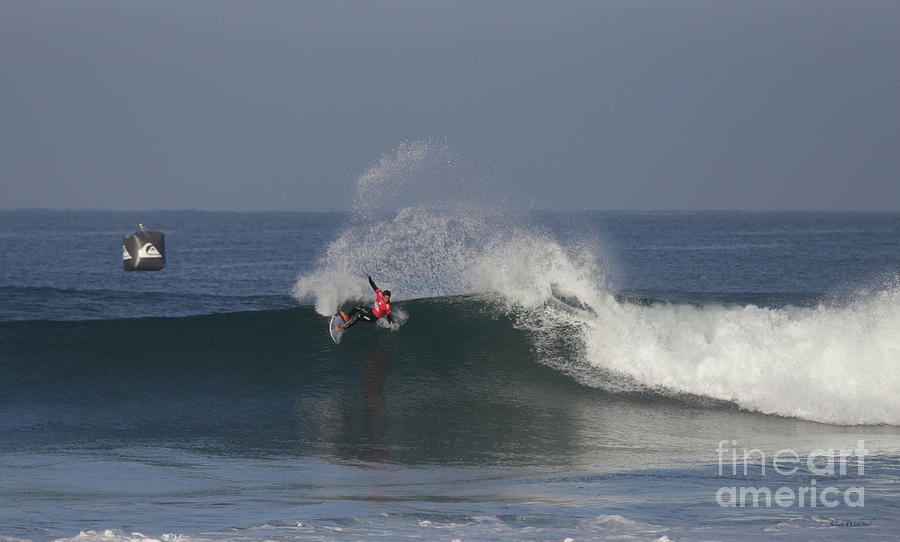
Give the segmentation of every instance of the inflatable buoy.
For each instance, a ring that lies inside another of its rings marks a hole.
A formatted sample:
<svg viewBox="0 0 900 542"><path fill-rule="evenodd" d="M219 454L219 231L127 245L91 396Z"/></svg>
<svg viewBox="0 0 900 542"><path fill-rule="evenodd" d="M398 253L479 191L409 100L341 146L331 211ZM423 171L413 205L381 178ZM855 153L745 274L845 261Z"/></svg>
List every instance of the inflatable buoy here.
<svg viewBox="0 0 900 542"><path fill-rule="evenodd" d="M148 230L141 224L141 229L131 234L124 236L122 248L123 267L125 271L155 271L163 269L166 265L165 258L165 246L164 233Z"/></svg>

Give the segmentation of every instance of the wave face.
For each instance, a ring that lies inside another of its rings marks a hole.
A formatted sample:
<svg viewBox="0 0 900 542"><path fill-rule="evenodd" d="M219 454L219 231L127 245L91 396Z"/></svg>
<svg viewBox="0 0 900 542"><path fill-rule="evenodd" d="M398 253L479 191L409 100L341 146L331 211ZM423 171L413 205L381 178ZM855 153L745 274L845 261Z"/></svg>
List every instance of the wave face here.
<svg viewBox="0 0 900 542"><path fill-rule="evenodd" d="M645 392L672 397L697 396L734 403L743 409L833 424L900 424L900 370L900 290L895 281L839 304L822 303L811 307L758 307L754 305L709 304L702 306L662 303L623 303L615 297L597 238L561 241L492 195L489 181L470 172L475 169L443 141L406 143L371 166L360 178L353 216L337 239L330 243L312 272L298 277L293 295L303 303L313 303L319 314L329 315L348 302L364 301L372 298L362 274L369 271L381 287L393 290L397 301L475 293L485 297L492 310L510 315L528 340L539 361L570 376L583 384L613 392Z"/></svg>
<svg viewBox="0 0 900 542"><path fill-rule="evenodd" d="M345 458L358 461L504 463L520 460L558 462L583 448L578 420L568 418L585 400L599 409L597 397L585 398L578 383L536 361L522 332L474 298L456 297L405 301L405 310L415 316L399 334L361 324L336 348L326 334L327 322L310 307L185 317L112 320L0 322L0 445L0 449L25 450L69 445L105 447L158 445L234 454L292 455Z"/></svg>

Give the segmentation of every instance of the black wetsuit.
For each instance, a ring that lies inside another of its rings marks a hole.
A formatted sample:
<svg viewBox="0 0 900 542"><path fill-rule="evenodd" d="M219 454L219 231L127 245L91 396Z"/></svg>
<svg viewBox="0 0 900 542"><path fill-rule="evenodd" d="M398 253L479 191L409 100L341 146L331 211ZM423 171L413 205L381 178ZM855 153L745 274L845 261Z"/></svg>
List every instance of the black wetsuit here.
<svg viewBox="0 0 900 542"><path fill-rule="evenodd" d="M377 316L372 308L356 306L348 314L348 319L342 326L345 330L356 324L359 319L366 321L376 321L381 316ZM390 310L390 304L384 302L381 290L375 284L370 276L368 279L371 287L376 294L376 307L380 304L386 305L387 309L384 313L389 322L393 322Z"/></svg>

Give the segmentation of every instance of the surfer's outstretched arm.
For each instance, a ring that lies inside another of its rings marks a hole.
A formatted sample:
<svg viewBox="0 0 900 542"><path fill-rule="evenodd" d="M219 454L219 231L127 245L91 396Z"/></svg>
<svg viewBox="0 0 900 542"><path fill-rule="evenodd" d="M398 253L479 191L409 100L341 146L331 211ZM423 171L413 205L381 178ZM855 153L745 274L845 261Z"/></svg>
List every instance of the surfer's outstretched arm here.
<svg viewBox="0 0 900 542"><path fill-rule="evenodd" d="M376 285L369 274L367 272L366 276L368 279L369 283L373 290L373 291L377 291L378 289Z"/></svg>

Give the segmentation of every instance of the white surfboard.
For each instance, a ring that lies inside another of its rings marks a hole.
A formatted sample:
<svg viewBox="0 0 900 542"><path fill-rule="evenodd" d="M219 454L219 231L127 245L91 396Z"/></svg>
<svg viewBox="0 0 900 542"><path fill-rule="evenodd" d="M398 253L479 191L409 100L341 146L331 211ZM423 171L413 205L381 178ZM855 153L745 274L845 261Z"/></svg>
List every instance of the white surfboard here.
<svg viewBox="0 0 900 542"><path fill-rule="evenodd" d="M329 333L331 337L335 344L339 344L341 342L343 331L340 331L337 329L343 322L342 318L338 315L334 315L331 319L329 325Z"/></svg>

